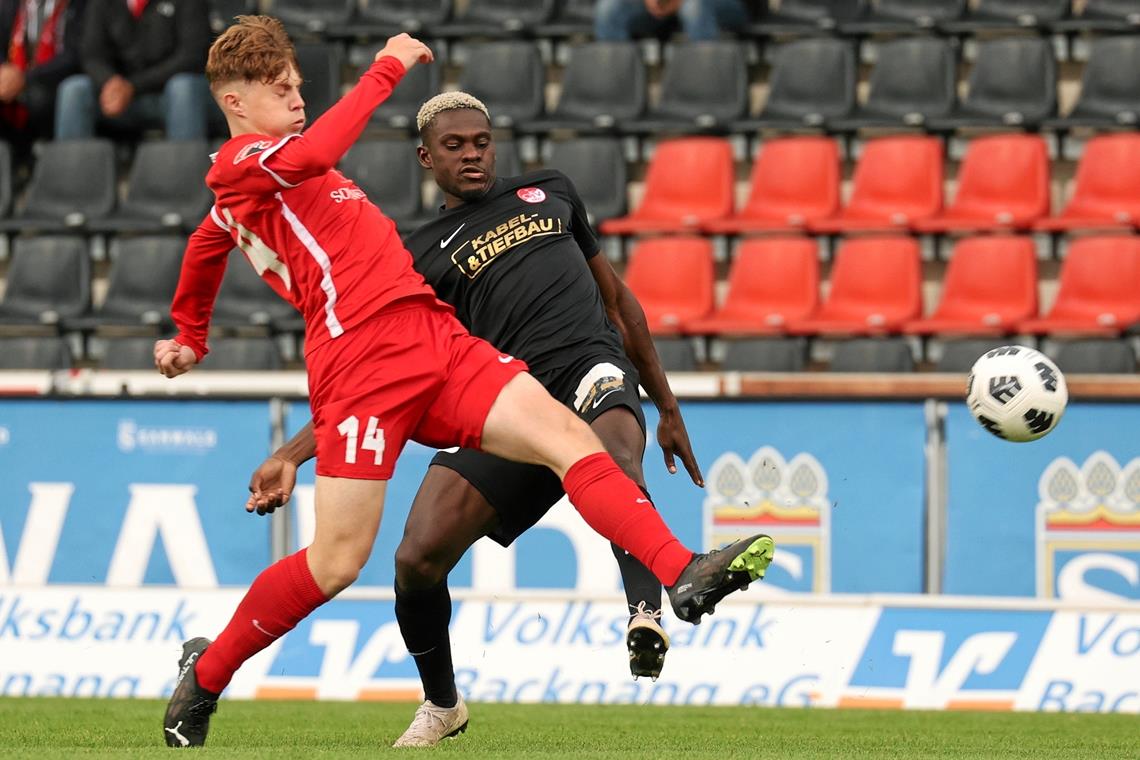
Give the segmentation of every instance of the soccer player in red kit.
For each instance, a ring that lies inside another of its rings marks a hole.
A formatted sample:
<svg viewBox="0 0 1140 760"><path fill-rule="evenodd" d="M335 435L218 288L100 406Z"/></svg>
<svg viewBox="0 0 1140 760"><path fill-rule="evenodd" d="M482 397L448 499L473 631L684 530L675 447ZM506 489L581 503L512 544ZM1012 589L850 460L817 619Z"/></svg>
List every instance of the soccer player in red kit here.
<svg viewBox="0 0 1140 760"><path fill-rule="evenodd" d="M461 445L517 461L547 466L560 477L570 501L593 529L636 557L662 581L679 618L695 623L723 597L762 576L773 556L773 542L766 536L754 536L720 551L694 555L675 538L637 486L619 469L590 428L528 374L524 363L471 336L416 272L394 226L335 165L361 133L373 112L414 64L431 62L431 50L405 33L389 40L356 86L301 135L305 122L300 75L291 43L278 20L247 15L220 35L209 51L206 75L234 136L221 147L206 178L217 202L189 240L172 312L179 335L155 345L155 364L168 378L186 372L205 357L209 318L230 249L236 242L263 279L302 312L306 322L306 360L317 453L315 536L310 546L261 572L216 640L194 638L184 644L177 683L164 718L164 740L171 747L203 745L218 697L242 663L289 631L309 613L352 583L368 558L379 527L386 487L401 449L409 438L434 447Z"/></svg>

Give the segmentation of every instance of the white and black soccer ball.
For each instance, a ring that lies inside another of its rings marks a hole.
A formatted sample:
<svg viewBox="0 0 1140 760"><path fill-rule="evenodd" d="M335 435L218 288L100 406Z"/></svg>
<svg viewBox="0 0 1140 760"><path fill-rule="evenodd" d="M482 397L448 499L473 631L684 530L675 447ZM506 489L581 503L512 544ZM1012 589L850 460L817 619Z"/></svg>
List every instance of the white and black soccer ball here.
<svg viewBox="0 0 1140 760"><path fill-rule="evenodd" d="M1060 420L1068 402L1068 392L1064 376L1053 361L1037 350L1023 346L1004 346L988 351L976 361L968 378L966 399L968 407L980 424L997 437L1010 441L1021 442L1036 440L1053 430Z"/></svg>

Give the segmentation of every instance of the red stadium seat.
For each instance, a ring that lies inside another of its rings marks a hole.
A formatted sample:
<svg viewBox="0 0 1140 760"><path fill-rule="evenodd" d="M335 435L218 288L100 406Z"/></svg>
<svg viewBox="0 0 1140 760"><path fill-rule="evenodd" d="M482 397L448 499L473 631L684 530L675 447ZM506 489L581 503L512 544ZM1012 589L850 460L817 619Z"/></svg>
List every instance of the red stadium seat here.
<svg viewBox="0 0 1140 760"><path fill-rule="evenodd" d="M733 261L728 278L728 291L725 302L711 317L686 322L683 326L685 332L696 334L761 335L782 332L786 323L807 317L818 306L819 268L817 245L813 240L805 238L777 238L748 239L742 242Z"/></svg>
<svg viewBox="0 0 1140 760"><path fill-rule="evenodd" d="M661 237L639 241L633 249L624 277L626 283L638 299L646 315L648 328L655 334L677 333L686 322L707 316L713 310L715 277L712 246L707 239L696 237Z"/></svg>
<svg viewBox="0 0 1140 760"><path fill-rule="evenodd" d="M828 297L810 317L789 323L788 332L795 334L818 334L863 335L898 332L903 324L921 315L921 263L917 241L906 237L863 237L842 241L831 274L831 288Z"/></svg>
<svg viewBox="0 0 1140 760"><path fill-rule="evenodd" d="M921 136L901 136L876 139L867 142L854 174L852 195L848 203L837 216L808 224L811 231L823 233L839 233L853 231L885 231L910 228L917 220L933 217L941 209L943 173L942 144L938 138Z"/></svg>
<svg viewBox="0 0 1140 760"><path fill-rule="evenodd" d="M1129 227L1140 223L1140 133L1120 133L1095 137L1087 143L1077 169L1074 194L1059 215L1041 220L1034 227L1039 230L1060 231L1079 229L1097 229Z"/></svg>
<svg viewBox="0 0 1140 760"><path fill-rule="evenodd" d="M633 234L655 232L677 232L696 231L702 222L729 216L733 211L734 173L732 150L726 139L699 137L665 141L659 144L649 163L645 183L645 192L640 205L632 214L603 222L600 229L603 234Z"/></svg>
<svg viewBox="0 0 1140 760"><path fill-rule="evenodd" d="M801 229L810 222L833 216L839 208L839 154L835 140L824 137L805 136L766 140L752 167L750 195L744 207L734 216L724 219L713 219L702 224L703 231L714 234L737 234L751 232Z"/></svg>
<svg viewBox="0 0 1140 760"><path fill-rule="evenodd" d="M1037 314L1037 261L1035 247L1031 238L999 235L964 239L956 244L944 277L941 301L931 316L906 323L904 333L925 335L932 334L987 335L1012 332L1019 322Z"/></svg>
<svg viewBox="0 0 1140 760"><path fill-rule="evenodd" d="M1049 214L1049 162L1046 144L1040 136L1025 134L1011 134L979 138L970 142L958 176L958 189L954 202L938 216L914 223L915 230L925 232L979 231L1003 229L1028 229L1035 221Z"/></svg>
<svg viewBox="0 0 1140 760"><path fill-rule="evenodd" d="M1062 264L1056 301L1046 317L1021 321L1017 328L1022 332L1035 334L1050 333L1099 335L1113 334L1140 320L1140 238L1128 236L1097 236L1073 240Z"/></svg>

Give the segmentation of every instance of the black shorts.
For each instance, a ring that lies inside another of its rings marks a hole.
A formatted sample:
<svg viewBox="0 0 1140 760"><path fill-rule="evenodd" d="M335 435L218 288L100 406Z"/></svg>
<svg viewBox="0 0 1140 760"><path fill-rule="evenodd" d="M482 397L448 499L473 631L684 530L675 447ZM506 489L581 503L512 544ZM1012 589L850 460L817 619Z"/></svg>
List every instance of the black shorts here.
<svg viewBox="0 0 1140 760"><path fill-rule="evenodd" d="M499 515L499 528L488 536L503 546L509 546L516 538L534 525L564 494L561 481L551 470L542 466L518 463L473 449L437 452L431 463L453 469L479 491ZM607 358L595 358L562 372L544 383L551 395L575 411L588 423L613 408L626 407L633 413L644 434L646 424L641 405L636 372L627 361L617 361Z"/></svg>

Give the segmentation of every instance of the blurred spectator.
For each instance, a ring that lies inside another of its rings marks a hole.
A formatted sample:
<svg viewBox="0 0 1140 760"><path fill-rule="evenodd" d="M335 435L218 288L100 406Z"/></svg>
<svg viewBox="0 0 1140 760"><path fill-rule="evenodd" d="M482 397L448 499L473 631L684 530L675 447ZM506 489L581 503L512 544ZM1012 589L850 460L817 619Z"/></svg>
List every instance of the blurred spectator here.
<svg viewBox="0 0 1140 760"><path fill-rule="evenodd" d="M79 70L79 46L84 0L0 0L0 39L4 44L5 57L0 65L0 137L11 143L17 155L27 154L33 140L52 137L56 91L61 81Z"/></svg>
<svg viewBox="0 0 1140 760"><path fill-rule="evenodd" d="M598 0L595 13L595 36L597 40L614 41L628 40L634 37L659 36L670 30L676 16L680 21L682 30L689 40L696 41L717 39L722 31L736 31L748 22L749 14L744 0Z"/></svg>
<svg viewBox="0 0 1140 760"><path fill-rule="evenodd" d="M137 130L154 127L164 128L167 139L205 139L212 102L203 72L211 37L206 0L88 0L83 25L79 62L84 73L68 77L59 87L55 129L56 139L82 139L94 136L97 122L112 129Z"/></svg>

